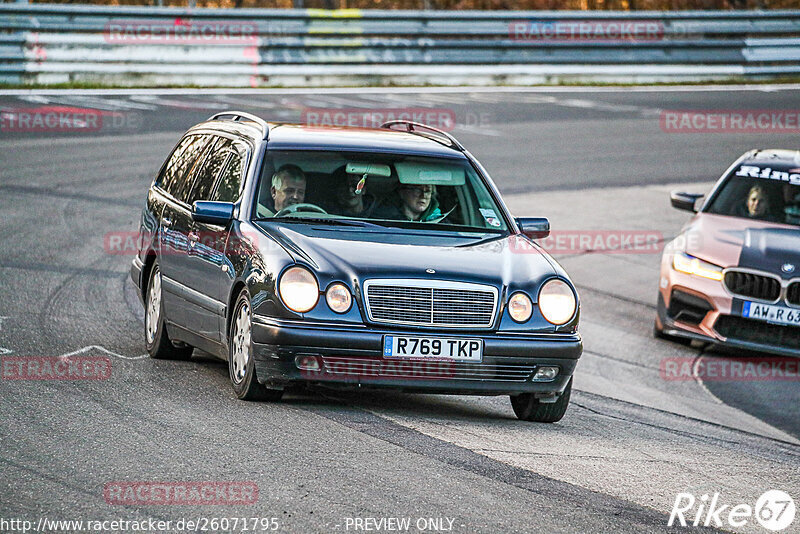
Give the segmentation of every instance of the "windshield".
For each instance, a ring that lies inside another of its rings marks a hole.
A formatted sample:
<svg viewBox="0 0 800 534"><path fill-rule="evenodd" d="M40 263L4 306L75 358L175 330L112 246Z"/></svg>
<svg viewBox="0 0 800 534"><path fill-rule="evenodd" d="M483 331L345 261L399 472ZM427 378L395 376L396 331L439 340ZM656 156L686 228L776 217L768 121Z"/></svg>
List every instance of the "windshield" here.
<svg viewBox="0 0 800 534"><path fill-rule="evenodd" d="M269 151L260 172L255 217L259 219L289 218L299 220L308 219L335 224L349 220L358 220L383 225L423 225L427 228L490 231L504 232L508 230L500 211L483 182L467 160L425 157L393 154L287 150L283 151Z"/></svg>
<svg viewBox="0 0 800 534"><path fill-rule="evenodd" d="M800 226L800 168L777 169L752 165L741 165L730 174L706 211L713 214L733 216L742 218Z"/></svg>

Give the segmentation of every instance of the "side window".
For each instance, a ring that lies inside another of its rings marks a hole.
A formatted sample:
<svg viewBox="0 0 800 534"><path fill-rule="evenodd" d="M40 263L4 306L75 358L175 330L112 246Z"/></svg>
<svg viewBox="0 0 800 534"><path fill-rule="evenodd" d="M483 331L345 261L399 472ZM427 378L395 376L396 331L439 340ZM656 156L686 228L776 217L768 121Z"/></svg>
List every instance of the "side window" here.
<svg viewBox="0 0 800 534"><path fill-rule="evenodd" d="M185 137L171 155L162 175L159 179L156 185L178 200L182 199L180 193L183 185L185 187L184 180L187 176L189 171L203 150L209 136L194 135Z"/></svg>
<svg viewBox="0 0 800 534"><path fill-rule="evenodd" d="M195 155L187 173L184 176L177 184L173 195L176 199L185 203L190 204L190 195L195 178L207 155L213 146L216 137L209 134L202 136L203 141L197 145L197 150L193 150Z"/></svg>
<svg viewBox="0 0 800 534"><path fill-rule="evenodd" d="M233 141L223 138L218 138L209 150L202 165L195 174L194 185L188 200L189 205L198 200L209 200L217 178L228 159L231 152L230 148Z"/></svg>
<svg viewBox="0 0 800 534"><path fill-rule="evenodd" d="M238 143L234 143L231 152L231 157L221 176L218 186L211 200L227 202L235 202L240 196L243 179L243 167L247 152L245 145Z"/></svg>

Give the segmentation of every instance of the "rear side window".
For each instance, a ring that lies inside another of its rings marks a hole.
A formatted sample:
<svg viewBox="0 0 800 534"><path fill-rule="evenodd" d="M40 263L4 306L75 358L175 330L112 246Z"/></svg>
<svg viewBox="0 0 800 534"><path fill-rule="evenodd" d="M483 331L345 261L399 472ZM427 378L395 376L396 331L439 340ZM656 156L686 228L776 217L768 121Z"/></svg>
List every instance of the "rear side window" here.
<svg viewBox="0 0 800 534"><path fill-rule="evenodd" d="M218 176L228 160L231 152L230 148L232 144L231 140L223 138L216 138L217 140L208 151L202 166L195 174L194 185L188 200L189 205L198 200L209 200Z"/></svg>
<svg viewBox="0 0 800 534"><path fill-rule="evenodd" d="M190 186L186 183L189 176L189 172L201 154L210 136L204 135L194 135L185 137L171 155L162 175L156 185L176 199L186 202Z"/></svg>
<svg viewBox="0 0 800 534"><path fill-rule="evenodd" d="M243 166L247 151L245 145L238 143L233 143L230 152L230 158L222 174L217 188L211 200L227 202L235 202L239 197L241 190L243 179Z"/></svg>

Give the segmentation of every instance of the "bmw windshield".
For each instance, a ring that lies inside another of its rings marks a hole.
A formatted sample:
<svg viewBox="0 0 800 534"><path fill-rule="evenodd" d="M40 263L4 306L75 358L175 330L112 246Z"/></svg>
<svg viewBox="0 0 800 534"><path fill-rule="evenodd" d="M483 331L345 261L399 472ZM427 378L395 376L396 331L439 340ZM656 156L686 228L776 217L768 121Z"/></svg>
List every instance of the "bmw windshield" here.
<svg viewBox="0 0 800 534"><path fill-rule="evenodd" d="M732 172L716 194L706 212L714 214L725 215L748 219L800 226L800 169L796 168L780 169L748 164L743 164Z"/></svg>

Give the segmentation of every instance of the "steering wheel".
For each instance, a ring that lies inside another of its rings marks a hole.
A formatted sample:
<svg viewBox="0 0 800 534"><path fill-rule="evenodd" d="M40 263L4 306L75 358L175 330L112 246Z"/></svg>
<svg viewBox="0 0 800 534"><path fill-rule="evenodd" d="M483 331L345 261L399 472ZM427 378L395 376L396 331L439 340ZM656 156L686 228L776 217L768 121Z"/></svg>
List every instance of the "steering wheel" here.
<svg viewBox="0 0 800 534"><path fill-rule="evenodd" d="M326 214L328 213L322 208L314 204L308 203L298 203L286 207L282 209L275 213L274 217L278 217L298 212L299 211L305 211L316 212Z"/></svg>

